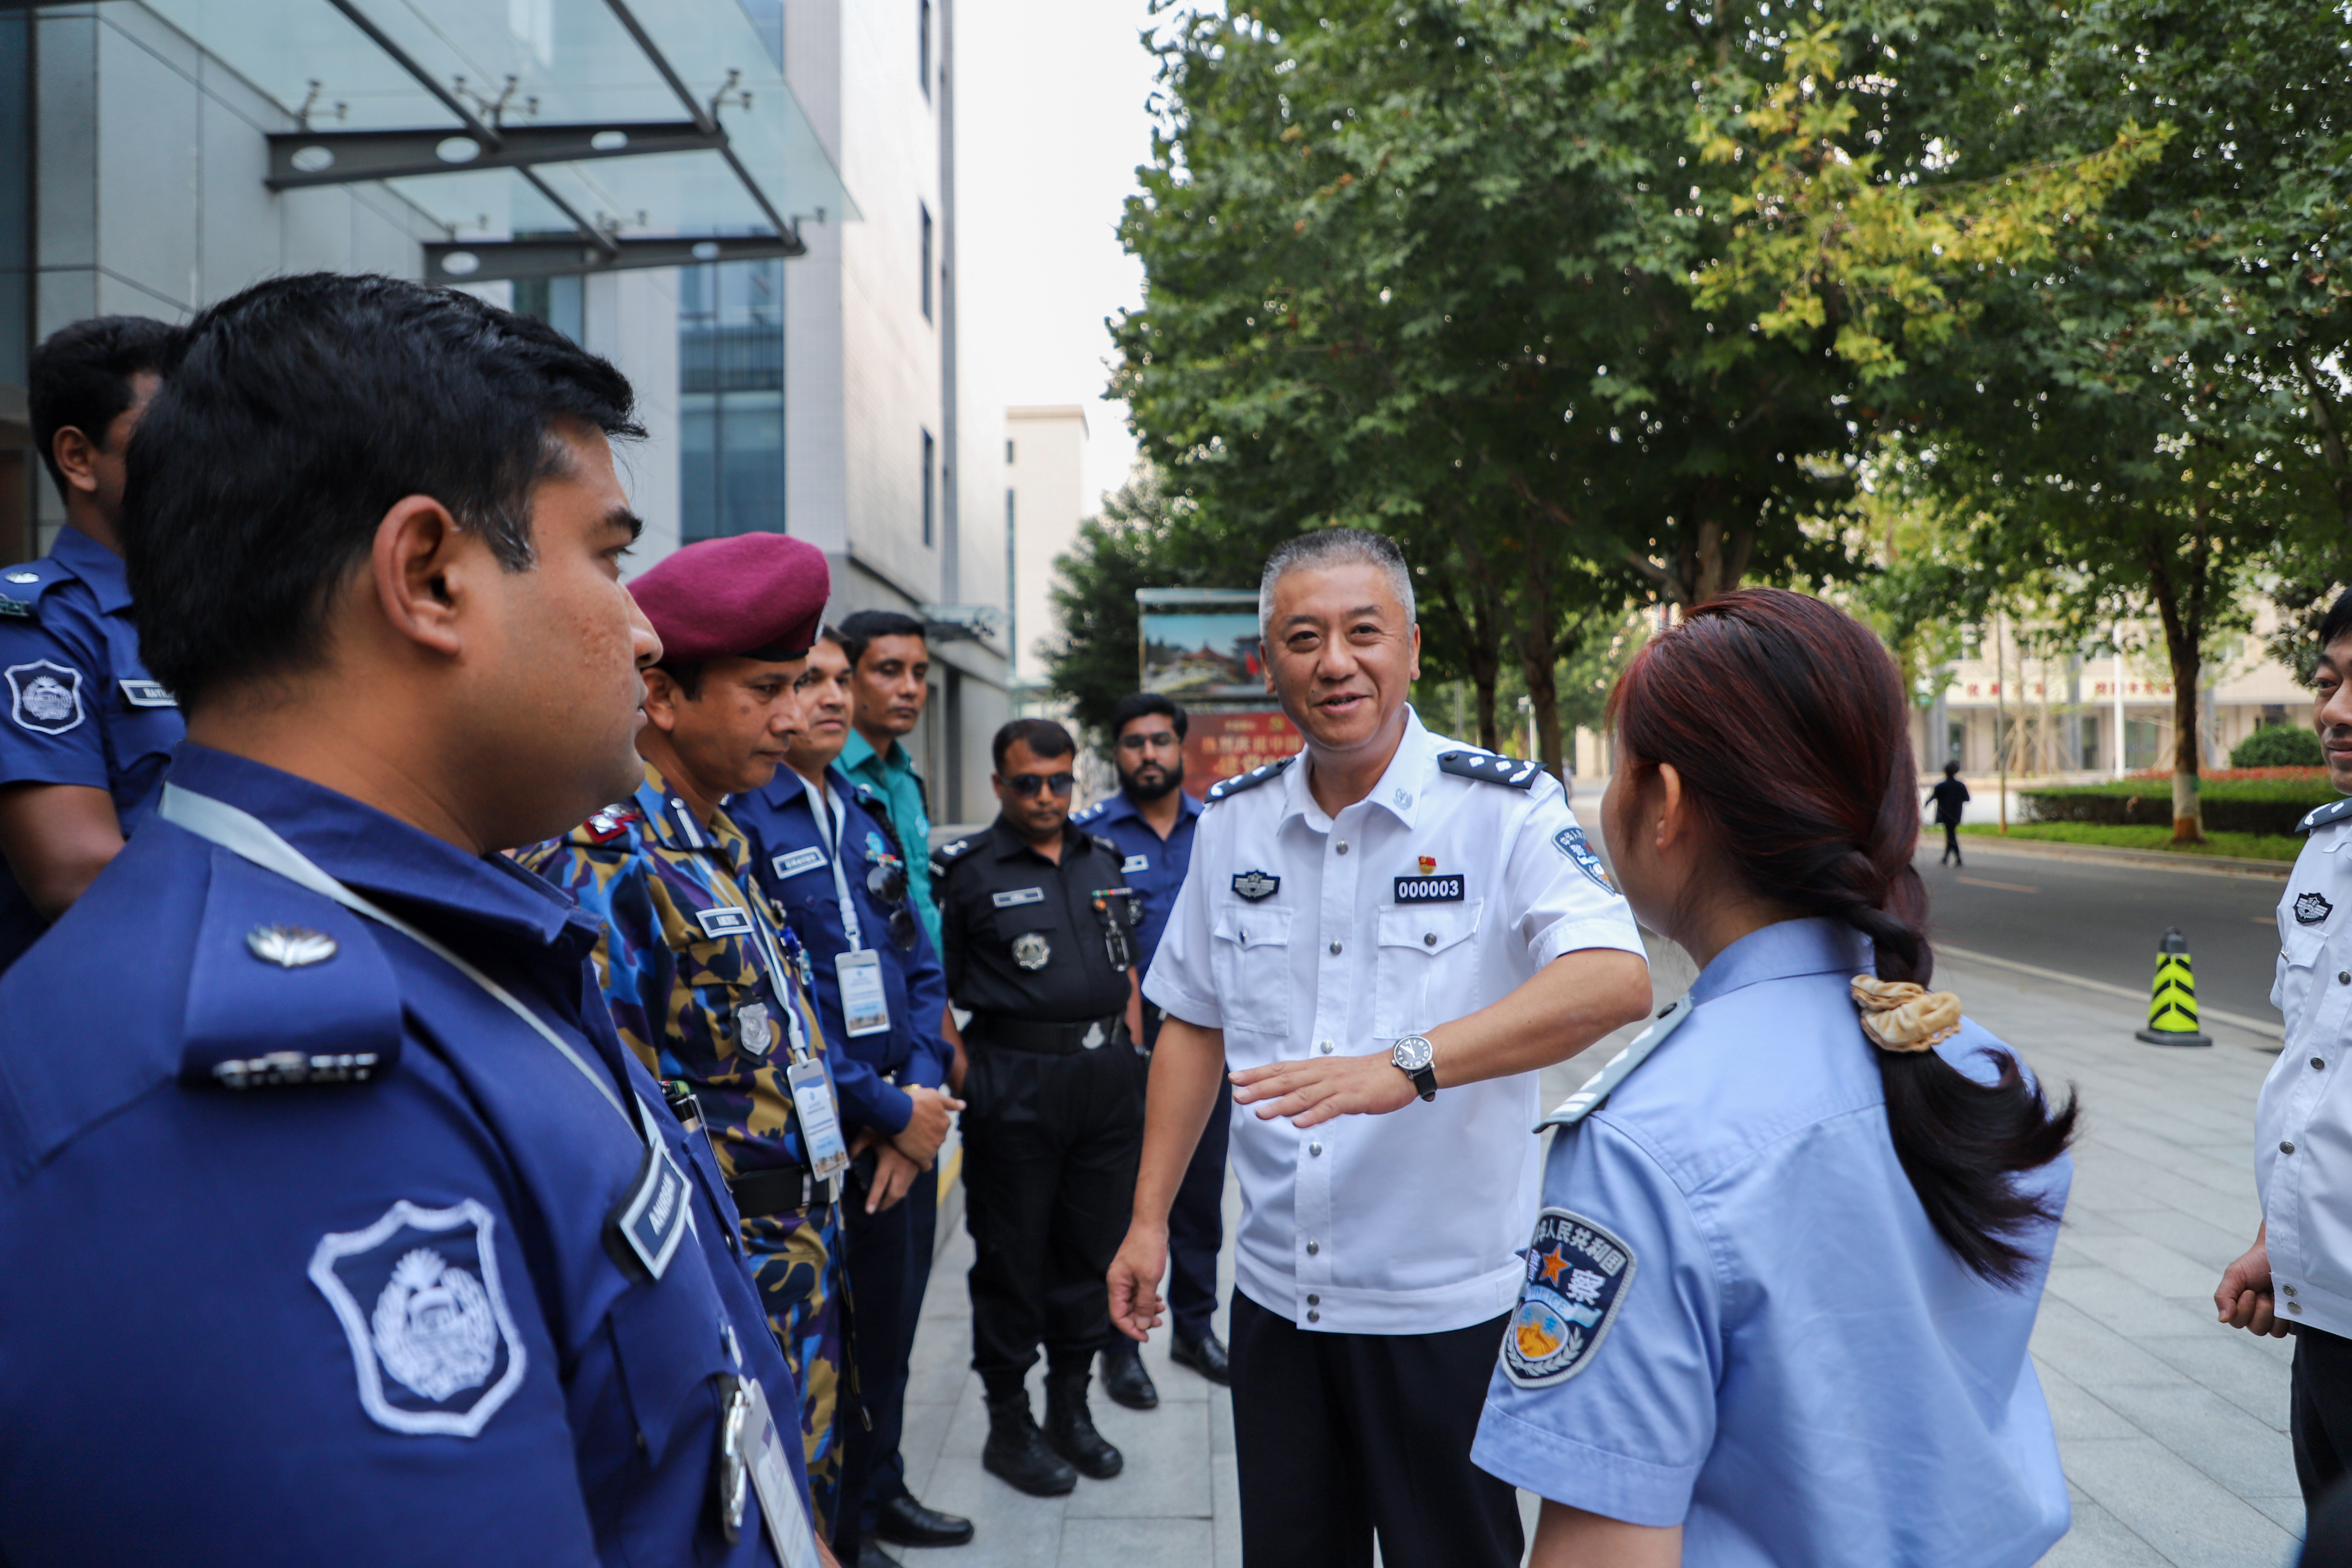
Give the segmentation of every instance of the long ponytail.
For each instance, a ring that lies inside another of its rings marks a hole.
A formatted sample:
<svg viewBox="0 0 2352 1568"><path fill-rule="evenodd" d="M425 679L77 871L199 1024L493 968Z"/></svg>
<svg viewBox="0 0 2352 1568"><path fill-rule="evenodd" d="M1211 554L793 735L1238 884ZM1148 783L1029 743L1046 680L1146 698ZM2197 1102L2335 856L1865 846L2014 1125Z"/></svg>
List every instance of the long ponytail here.
<svg viewBox="0 0 2352 1568"><path fill-rule="evenodd" d="M1918 794L1900 683L1887 652L1865 628L1822 600L1780 590L1748 588L1700 605L1639 650L1610 700L1628 763L1638 771L1670 763L1717 837L1722 852L1754 894L1797 913L1842 920L1872 940L1878 979L1928 983L1934 957L1925 933L1927 895L1912 861L1919 833ZM2003 1283L2020 1282L2032 1262L2019 1235L2056 1216L2018 1177L2054 1161L2072 1140L2077 1113L2073 1096L2056 1111L2007 1051L1988 1051L2000 1070L1990 1084L1970 1078L1934 1051L1875 1051L1895 1152L1939 1237L1977 1275ZM1737 731L1740 745L1725 745L1726 729Z"/></svg>

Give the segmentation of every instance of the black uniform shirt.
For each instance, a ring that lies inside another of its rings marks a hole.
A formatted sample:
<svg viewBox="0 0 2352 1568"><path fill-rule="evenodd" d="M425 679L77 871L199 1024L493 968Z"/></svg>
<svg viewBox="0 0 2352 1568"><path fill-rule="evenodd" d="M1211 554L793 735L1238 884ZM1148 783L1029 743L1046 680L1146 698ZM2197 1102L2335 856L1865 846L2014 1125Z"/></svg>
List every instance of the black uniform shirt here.
<svg viewBox="0 0 2352 1568"><path fill-rule="evenodd" d="M1121 858L1114 846L1067 824L1059 864L1036 852L1001 818L983 832L942 846L932 859L933 887L941 914L943 959L950 999L973 1012L1035 1022L1076 1023L1124 1013L1129 993L1128 972L1112 964L1103 916L1092 908L1094 892L1121 887ZM1111 900L1109 908L1124 921L1128 900Z"/></svg>

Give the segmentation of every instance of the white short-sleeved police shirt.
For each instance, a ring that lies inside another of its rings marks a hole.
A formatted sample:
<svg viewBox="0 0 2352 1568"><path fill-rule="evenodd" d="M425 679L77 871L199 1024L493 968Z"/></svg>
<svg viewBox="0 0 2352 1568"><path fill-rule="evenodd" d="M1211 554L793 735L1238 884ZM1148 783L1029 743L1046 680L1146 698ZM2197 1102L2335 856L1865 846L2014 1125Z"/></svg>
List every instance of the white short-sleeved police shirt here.
<svg viewBox="0 0 2352 1568"><path fill-rule="evenodd" d="M1720 952L1692 988L1688 1017L1584 1120L1554 1134L1526 1265L1527 1301L1513 1316L1471 1458L1491 1475L1559 1502L1648 1527L1683 1526L1690 1568L2024 1568L2065 1532L2071 1513L2051 1418L2027 1350L2057 1227L2039 1225L2020 1238L2034 1260L2021 1289L1988 1283L1963 1266L1937 1236L1894 1152L1874 1049L1861 1034L1848 984L1872 965L1868 942L1839 923L1810 919L1767 926ZM1939 1052L1966 1073L1989 1079L1997 1039L1969 1021ZM2063 1158L2026 1179L2056 1209L2063 1205L2072 1165Z"/></svg>
<svg viewBox="0 0 2352 1568"><path fill-rule="evenodd" d="M2286 1321L2352 1337L2352 1100L2336 1090L2336 1080L2347 1070L2347 1031L2352 1025L2352 800L2312 815L2327 819L2312 827L2276 910L2282 949L2271 999L2283 1016L2284 1047L2266 1078L2257 1104L2255 1166L2278 1312Z"/></svg>
<svg viewBox="0 0 2352 1568"><path fill-rule="evenodd" d="M1430 733L1409 712L1406 734L1370 796L1328 817L1310 796L1304 756L1269 781L1220 798L1200 817L1192 864L1142 990L1177 1018L1223 1031L1227 1062L1235 1070L1316 1055L1385 1053L1396 1038L1479 1010L1506 995L1556 957L1584 948L1644 952L1632 915L1593 858L1557 779L1499 758L1481 772L1523 780L1524 787L1445 772L1440 759L1489 756ZM1466 1327L1502 1314L1514 1302L1538 1172L1537 1074L1442 1089L1388 1116L1345 1116L1307 1130L1234 1106L1231 1151L1244 1205L1236 1241L1238 1287L1255 1302L1307 1329L1360 1333L1429 1333Z"/></svg>

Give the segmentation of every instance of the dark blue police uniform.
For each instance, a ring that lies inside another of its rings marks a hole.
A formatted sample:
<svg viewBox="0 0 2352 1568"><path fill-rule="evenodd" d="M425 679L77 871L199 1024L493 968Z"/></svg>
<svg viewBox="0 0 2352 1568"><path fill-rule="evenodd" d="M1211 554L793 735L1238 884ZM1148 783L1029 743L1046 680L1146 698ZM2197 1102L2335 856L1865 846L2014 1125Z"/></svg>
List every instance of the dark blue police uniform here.
<svg viewBox="0 0 2352 1568"><path fill-rule="evenodd" d="M556 891L499 856L476 858L338 793L247 760L191 744L174 764L180 790L0 987L0 1559L15 1568L57 1563L604 1564L770 1563L756 1506L730 1544L717 1496L721 1424L751 1377L788 1424L800 1403L741 1261L736 1217L706 1145L668 1113L656 1083L618 1042L587 962L597 931ZM425 942L183 826L188 798L247 812L331 877L470 963L538 1019L544 1036ZM633 1192L670 1240L653 1268L607 1228ZM808 1506L798 1441L782 1440L781 1495Z"/></svg>
<svg viewBox="0 0 2352 1568"><path fill-rule="evenodd" d="M80 785L108 790L126 837L146 817L160 790L172 751L185 735L173 696L151 678L141 660L123 560L97 541L69 527L60 532L47 558L0 571L0 677L9 708L0 722L0 785L21 784ZM0 870L0 970L11 964L47 927L13 877Z"/></svg>
<svg viewBox="0 0 2352 1568"><path fill-rule="evenodd" d="M1222 1204L1230 1132L1232 1084L1221 1079L1217 1106L1209 1118L1172 1204L1168 1220L1171 1270L1169 1302L1175 1334L1183 1341L1197 1342L1210 1332L1217 1301L1217 1259L1222 1243ZM1164 842L1124 790L1072 816L1075 824L1116 844L1122 859L1122 881L1141 894L1141 917L1137 929L1139 972L1146 974L1190 865L1196 824L1202 808L1192 795L1179 789L1179 817ZM1166 1012L1147 1001L1143 1008L1147 1047L1155 1045Z"/></svg>
<svg viewBox="0 0 2352 1568"><path fill-rule="evenodd" d="M751 842L755 872L810 957L816 997L847 1131L869 1127L892 1135L905 1129L913 1107L902 1086L937 1089L945 1083L953 1051L939 1032L948 996L943 971L927 931L906 901L903 856L871 791L832 766L824 775L841 806L831 830L822 824L814 795L797 773L781 766L769 786L728 801L727 813ZM857 1161L845 1206L856 1374L870 1428L848 1421L836 1539L845 1544L873 1535L879 1506L907 1491L899 1447L911 1349L933 1259L938 1188L935 1173L919 1176L902 1201L873 1215L865 1213L865 1189L876 1167L871 1152ZM836 958L853 950L839 895L845 888L858 930L856 949L875 953L889 1020L887 1029L853 1037L848 1030ZM898 883L899 897L888 901L874 889L877 880ZM843 875L838 884L832 872L837 854Z"/></svg>

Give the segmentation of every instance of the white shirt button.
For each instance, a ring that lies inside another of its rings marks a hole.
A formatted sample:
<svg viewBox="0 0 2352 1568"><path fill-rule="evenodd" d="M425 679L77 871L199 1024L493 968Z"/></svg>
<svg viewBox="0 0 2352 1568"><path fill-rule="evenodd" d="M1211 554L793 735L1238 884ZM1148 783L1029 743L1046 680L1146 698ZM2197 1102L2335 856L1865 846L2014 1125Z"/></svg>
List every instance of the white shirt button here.
<svg viewBox="0 0 2352 1568"><path fill-rule="evenodd" d="M2283 1153L2291 1154L2294 1152L2294 1143L2290 1140L2280 1142L2280 1149Z"/></svg>
<svg viewBox="0 0 2352 1568"><path fill-rule="evenodd" d="M1307 1299L1309 1305L1314 1306L1319 1305L1319 1294L1309 1294Z"/></svg>
<svg viewBox="0 0 2352 1568"><path fill-rule="evenodd" d="M2292 1313L2300 1314L2300 1306L2299 1302L2290 1300L2288 1304L2288 1310ZM1314 1315L1310 1313L1310 1317Z"/></svg>
<svg viewBox="0 0 2352 1568"><path fill-rule="evenodd" d="M1319 1321L1319 1311L1310 1309L1307 1315L1310 1322Z"/></svg>
<svg viewBox="0 0 2352 1568"><path fill-rule="evenodd" d="M1331 954L1336 956L1342 952L1342 942L1335 938L1329 944L1328 950Z"/></svg>
<svg viewBox="0 0 2352 1568"><path fill-rule="evenodd" d="M1349 852L1349 845L1348 841L1340 840L1336 843L1335 849L1337 854L1344 856Z"/></svg>
<svg viewBox="0 0 2352 1568"><path fill-rule="evenodd" d="M1322 1054L1328 1055L1333 1053L1335 1049L1335 1042L1327 1039L1319 1043L1319 1050Z"/></svg>
<svg viewBox="0 0 2352 1568"><path fill-rule="evenodd" d="M2316 1057L2312 1057L2308 1065L2315 1070L2323 1070L2325 1064L2323 1058Z"/></svg>
<svg viewBox="0 0 2352 1568"><path fill-rule="evenodd" d="M1424 932L1423 942L1426 946L1433 947L1438 940L1435 932Z"/></svg>
<svg viewBox="0 0 2352 1568"><path fill-rule="evenodd" d="M2296 1289L2291 1285L2286 1285L2282 1287L2283 1293L2289 1298L2294 1298L2296 1294Z"/></svg>
<svg viewBox="0 0 2352 1568"><path fill-rule="evenodd" d="M2340 984L2352 984L2352 971L2339 972L2337 978Z"/></svg>
<svg viewBox="0 0 2352 1568"><path fill-rule="evenodd" d="M1323 1150L1323 1146L1318 1141L1309 1143L1308 1152L1311 1157L1319 1157Z"/></svg>
<svg viewBox="0 0 2352 1568"><path fill-rule="evenodd" d="M1306 1251L1310 1257L1319 1253L1319 1243L1310 1239L1306 1245Z"/></svg>

